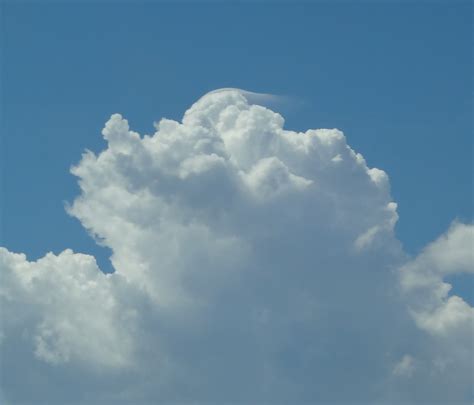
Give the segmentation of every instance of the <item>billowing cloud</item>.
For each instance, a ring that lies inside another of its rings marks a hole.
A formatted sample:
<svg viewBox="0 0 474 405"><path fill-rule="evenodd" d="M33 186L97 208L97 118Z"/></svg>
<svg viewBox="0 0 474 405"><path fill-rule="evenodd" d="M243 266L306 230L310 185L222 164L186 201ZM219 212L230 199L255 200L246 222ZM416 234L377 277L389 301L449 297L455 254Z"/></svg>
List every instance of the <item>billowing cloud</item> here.
<svg viewBox="0 0 474 405"><path fill-rule="evenodd" d="M474 226L454 222L448 232L427 246L417 257L403 265L400 270L400 286L407 303L408 309L417 326L428 335L423 342L424 346L419 352L418 362L429 374L433 383L441 387L453 397L458 393L464 393L465 398L473 398L472 386L474 379L474 309L460 297L450 294L451 286L446 279L455 274L474 274Z"/></svg>
<svg viewBox="0 0 474 405"><path fill-rule="evenodd" d="M74 253L68 249L57 256L50 253L36 262L28 262L24 255L12 254L2 248L0 255L2 270L2 308L6 316L2 317L3 326L9 332L8 339L22 340L31 340L36 358L53 365L74 362L101 367L121 367L126 363L132 347L131 336L127 330L135 315L132 311L125 311L115 297L114 285L119 279L115 277L110 281L111 276L100 272L93 257ZM30 327L24 330L25 323Z"/></svg>
<svg viewBox="0 0 474 405"><path fill-rule="evenodd" d="M253 102L248 93L228 88L205 95L186 111L181 122L164 119L157 123L155 134L142 136L130 129L127 120L115 113L101 132L109 146L98 155L87 151L71 172L78 177L81 193L67 209L97 239L112 250L113 275L102 274L91 256L66 251L58 256L49 254L37 262L28 262L24 256L0 250L0 269L5 280L0 297L6 315L2 325L3 377L2 388L6 399L88 403L213 402L381 402L429 400L467 400L472 375L450 382L460 364L464 375L472 370L447 340L462 334L465 355L472 355L472 308L458 297L450 296L442 278L450 272L472 268L472 259L466 251L472 243L472 226L459 224L412 261L407 258L392 231L398 218L396 203L392 201L388 177L382 170L368 167L363 157L349 147L343 134L335 129L308 130L302 134L285 129L283 116ZM28 392L17 388L14 377L4 371L13 365L27 368L34 383ZM427 364L438 364L434 375Z"/></svg>
<svg viewBox="0 0 474 405"><path fill-rule="evenodd" d="M419 327L436 336L449 336L459 329L464 329L465 340L469 341L469 333L474 321L474 309L461 298L457 296L448 296L452 287L445 279L454 274L470 273L474 275L474 227L469 225L454 223L447 233L426 247L420 255L402 267L401 272L401 284L404 292L410 296L411 311Z"/></svg>

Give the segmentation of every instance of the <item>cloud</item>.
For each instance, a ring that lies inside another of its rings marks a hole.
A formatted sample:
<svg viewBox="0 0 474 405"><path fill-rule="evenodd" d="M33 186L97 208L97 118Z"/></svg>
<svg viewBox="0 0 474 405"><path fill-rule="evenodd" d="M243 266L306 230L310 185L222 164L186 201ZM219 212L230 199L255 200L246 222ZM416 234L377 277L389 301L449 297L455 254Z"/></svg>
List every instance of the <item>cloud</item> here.
<svg viewBox="0 0 474 405"><path fill-rule="evenodd" d="M281 109L285 110L289 107L296 105L301 104L302 101L292 97L273 94L266 93L262 93L250 91L237 88L221 88L212 91L204 95L203 98L217 93L234 92L238 93L244 96L248 104L253 104L263 106L271 109L279 111Z"/></svg>
<svg viewBox="0 0 474 405"><path fill-rule="evenodd" d="M402 359L395 366L393 370L393 374L397 376L401 376L410 377L412 376L415 369L414 359L409 355L404 355Z"/></svg>
<svg viewBox="0 0 474 405"><path fill-rule="evenodd" d="M452 287L444 278L453 274L474 273L474 226L458 223L454 223L446 234L427 246L420 255L403 266L401 270L401 286L405 294L410 296L411 310L413 316L419 327L436 336L447 337L453 334L457 329L466 336L458 343L465 342L472 344L472 328L474 324L474 309L460 297L448 294Z"/></svg>
<svg viewBox="0 0 474 405"><path fill-rule="evenodd" d="M419 328L429 334L430 338L425 341L426 346L422 358L426 366L442 381L446 375L455 376L456 382L451 385L456 387L459 392L468 392L472 396L472 385L474 369L474 356L473 352L474 336L474 309L460 297L449 293L452 287L445 279L451 275L464 273L469 274L474 274L474 226L455 222L446 233L430 244L415 258L402 266L400 270L400 288L407 301L410 314Z"/></svg>
<svg viewBox="0 0 474 405"><path fill-rule="evenodd" d="M472 265L464 250L457 247L465 238L450 230L446 244L436 242L417 258L409 261L392 231L398 218L396 204L392 201L388 177L382 170L368 167L364 158L349 147L342 132L335 129L319 129L298 133L285 129L283 116L251 101L248 92L226 89L206 94L187 110L181 122L164 119L156 124L156 134L142 136L130 129L127 120L115 113L101 131L109 146L98 155L88 151L71 171L79 180L81 193L67 210L97 239L112 250L113 275L102 274L92 257L67 251L31 262L4 249L0 251L0 269L5 280L0 293L6 319L2 324L3 371L16 364L36 381L28 391L17 389L16 376L3 373L2 391L9 401L30 400L85 403L214 402L375 402L466 399L469 377L452 384L448 379L433 390L431 382L441 380L463 359L449 359L450 345L443 344L444 356L434 356L439 333L459 328L468 331L470 321L457 297L451 304L436 280L455 269ZM433 377L423 364L437 364L438 374ZM437 270L423 270L432 261L438 264ZM424 302L413 291L423 289Z"/></svg>
<svg viewBox="0 0 474 405"><path fill-rule="evenodd" d="M3 285L1 289L2 303L2 325L8 332L6 338L31 342L36 358L53 365L75 362L101 367L121 367L125 365L132 347L131 336L126 325L132 323L136 314L131 311L124 311L114 295L114 284L120 280L107 281L110 277L100 272L93 257L81 254L74 254L71 250L67 250L56 256L50 253L36 262L28 262L24 255L10 253L1 247L0 256Z"/></svg>

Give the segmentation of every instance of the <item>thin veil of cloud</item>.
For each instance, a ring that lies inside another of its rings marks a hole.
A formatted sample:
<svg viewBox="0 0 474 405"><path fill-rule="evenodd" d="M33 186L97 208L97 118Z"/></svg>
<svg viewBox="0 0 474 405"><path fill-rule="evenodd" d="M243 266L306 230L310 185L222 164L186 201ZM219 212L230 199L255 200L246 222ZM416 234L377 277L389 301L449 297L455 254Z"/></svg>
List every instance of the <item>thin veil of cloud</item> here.
<svg viewBox="0 0 474 405"><path fill-rule="evenodd" d="M258 105L263 106L277 112L285 112L305 102L302 99L292 96L276 94L256 92L237 88L220 88L207 93L202 97L205 97L214 94L228 92L240 93L247 101L251 105Z"/></svg>

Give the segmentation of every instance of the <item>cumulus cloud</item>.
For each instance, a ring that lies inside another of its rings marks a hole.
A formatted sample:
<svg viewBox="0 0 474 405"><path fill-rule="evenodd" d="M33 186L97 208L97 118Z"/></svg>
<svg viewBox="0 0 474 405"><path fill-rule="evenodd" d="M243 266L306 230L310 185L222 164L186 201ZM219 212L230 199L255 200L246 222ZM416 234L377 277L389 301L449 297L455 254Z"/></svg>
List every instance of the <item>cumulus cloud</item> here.
<svg viewBox="0 0 474 405"><path fill-rule="evenodd" d="M444 278L453 274L474 273L474 226L454 223L447 233L429 245L425 249L417 258L403 266L402 271L401 284L405 293L411 296L412 313L419 326L434 335L446 337L454 333L458 330L463 330L468 342L474 323L474 308L470 307L462 298L455 295L450 296L449 293L452 287Z"/></svg>
<svg viewBox="0 0 474 405"><path fill-rule="evenodd" d="M447 233L426 247L420 255L403 266L401 270L401 286L405 294L409 296L411 312L418 326L435 336L447 338L457 333L458 346L463 343L468 345L467 349L472 349L472 329L474 325L474 309L459 296L449 294L452 287L445 278L454 274L474 274L474 226L454 222Z"/></svg>
<svg viewBox="0 0 474 405"><path fill-rule="evenodd" d="M465 359L451 356L451 346L438 338L460 332L467 343L472 337L472 308L458 297L450 297L442 279L446 274L472 267L472 257L466 252L472 242L472 226L458 224L414 260L408 260L393 232L398 217L396 203L392 201L388 176L382 170L368 167L363 157L348 146L344 135L336 129L318 129L299 133L285 129L283 116L252 101L250 93L230 88L205 95L186 111L181 122L164 119L157 123L155 134L142 136L130 129L127 120L115 113L101 131L109 146L98 155L88 151L71 171L79 180L81 193L67 209L96 238L111 249L115 274L103 275L92 257L67 251L57 256L49 254L37 262L28 262L25 257L0 249L0 270L5 281L0 291L4 316L2 331L3 371L15 363L30 368L34 383L28 393L15 387L15 378L3 372L2 390L11 402L34 399L83 403L209 402L381 402L444 399L466 400L470 376L455 383L443 381L444 395L430 386L460 365L469 374ZM431 362L438 368L435 376L425 365ZM66 381L67 391L57 388Z"/></svg>
<svg viewBox="0 0 474 405"><path fill-rule="evenodd" d="M36 262L28 262L24 255L11 253L1 247L0 260L2 271L2 284L1 291L3 315L2 320L3 326L8 332L6 338L23 341L31 346L36 358L53 365L76 362L99 367L121 367L126 364L132 348L132 338L128 330L136 314L130 310L125 310L115 296L114 285L118 278L109 282L110 275L106 275L100 272L93 257L81 254L74 254L71 250L67 250L56 256L50 253Z"/></svg>
<svg viewBox="0 0 474 405"><path fill-rule="evenodd" d="M425 350L419 355L424 364L441 383L446 380L446 374L457 381L450 384L449 390L456 388L458 392L465 392L466 397L473 397L472 386L474 378L474 356L473 352L474 338L474 309L460 297L450 293L452 287L446 279L453 274L474 274L474 226L455 222L446 233L430 244L415 258L402 266L400 270L400 286L402 293L406 299L409 311L417 326L431 337L425 341Z"/></svg>

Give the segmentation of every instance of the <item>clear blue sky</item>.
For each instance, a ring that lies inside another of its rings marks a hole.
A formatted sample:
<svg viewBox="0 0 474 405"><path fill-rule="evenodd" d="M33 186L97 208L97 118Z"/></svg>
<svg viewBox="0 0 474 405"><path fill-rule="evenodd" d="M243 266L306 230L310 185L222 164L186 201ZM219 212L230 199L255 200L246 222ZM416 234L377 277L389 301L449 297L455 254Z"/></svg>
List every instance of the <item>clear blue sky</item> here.
<svg viewBox="0 0 474 405"><path fill-rule="evenodd" d="M98 152L105 145L99 132L111 113L122 113L139 133L152 133L152 122L164 117L180 119L185 109L204 93L217 88L232 87L287 96L293 101L282 107L288 129L336 127L344 131L351 146L364 155L370 165L384 169L390 176L394 198L399 204L400 221L397 226L397 234L408 252L413 253L445 231L453 219L472 221L472 3L456 1L410 2L337 2L223 3L109 2L80 2L2 2L2 94L3 102L1 160L3 183L1 203L3 215L0 244L13 251L26 252L32 260L50 250L58 252L68 247L95 255L103 268L108 269L108 252L95 244L79 223L65 214L64 201L72 201L79 192L75 180L69 173L70 164L77 163L85 147Z"/></svg>

